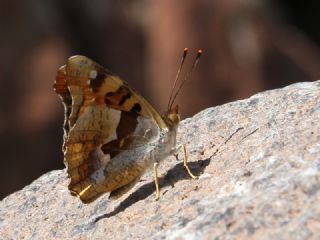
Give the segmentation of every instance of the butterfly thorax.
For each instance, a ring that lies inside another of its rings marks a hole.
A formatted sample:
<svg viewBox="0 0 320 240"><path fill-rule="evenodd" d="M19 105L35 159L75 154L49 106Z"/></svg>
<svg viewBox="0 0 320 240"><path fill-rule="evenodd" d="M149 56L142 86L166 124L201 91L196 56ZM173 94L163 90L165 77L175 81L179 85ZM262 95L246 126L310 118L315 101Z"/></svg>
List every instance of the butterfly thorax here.
<svg viewBox="0 0 320 240"><path fill-rule="evenodd" d="M168 128L164 129L160 129L159 137L158 141L155 145L154 149L151 152L151 156L150 163L159 162L166 158L167 157L174 154L176 151L176 136L178 124L174 123L171 119L167 118L164 118L165 122L168 124Z"/></svg>
<svg viewBox="0 0 320 240"><path fill-rule="evenodd" d="M167 146L168 150L164 152L168 153L168 155L164 157L166 157L169 155L175 154L176 148L176 135L178 126L180 122L180 116L178 112L178 107L177 105L174 109L169 111L162 117L168 127L166 132L162 138L162 140L160 136L160 143L158 144L162 145Z"/></svg>

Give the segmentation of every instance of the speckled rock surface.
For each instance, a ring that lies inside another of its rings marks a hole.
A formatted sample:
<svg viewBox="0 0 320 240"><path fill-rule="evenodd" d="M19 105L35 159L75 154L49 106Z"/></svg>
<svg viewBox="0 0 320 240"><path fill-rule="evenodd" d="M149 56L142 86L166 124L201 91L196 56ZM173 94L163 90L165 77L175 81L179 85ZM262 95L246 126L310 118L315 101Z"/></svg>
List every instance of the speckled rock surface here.
<svg viewBox="0 0 320 240"><path fill-rule="evenodd" d="M68 179L64 170L51 171L24 188L0 201L0 239L7 239L320 239L320 81L309 83L300 83L284 88L260 93L247 99L204 110L192 118L183 121L179 130L178 142L187 144L191 169L200 176L200 180L193 180L187 175L182 163L168 157L161 165L160 170L161 200L155 203L154 186L150 172L130 192L118 200L110 201L107 194L88 205L82 204L79 199L70 195L67 189Z"/></svg>

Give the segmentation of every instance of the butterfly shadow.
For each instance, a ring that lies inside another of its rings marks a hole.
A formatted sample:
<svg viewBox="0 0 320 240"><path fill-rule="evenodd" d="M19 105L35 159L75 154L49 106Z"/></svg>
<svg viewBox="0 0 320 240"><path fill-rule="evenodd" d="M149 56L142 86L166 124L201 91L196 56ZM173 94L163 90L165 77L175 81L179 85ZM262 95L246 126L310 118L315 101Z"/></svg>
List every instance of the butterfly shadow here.
<svg viewBox="0 0 320 240"><path fill-rule="evenodd" d="M155 193L155 185L153 181L140 187L134 192L131 194L116 207L112 212L108 213L102 215L97 217L94 222L97 222L102 219L107 218L114 216L123 211L132 205L137 202L145 199L151 195ZM183 163L179 163L169 170L165 176L159 179L159 185L160 189L170 185L172 187L174 187L174 184L179 181L185 179L191 179L191 178L184 167ZM189 162L188 164L193 173L198 176L202 174L205 168L209 165L211 158L201 160L196 161L198 162Z"/></svg>

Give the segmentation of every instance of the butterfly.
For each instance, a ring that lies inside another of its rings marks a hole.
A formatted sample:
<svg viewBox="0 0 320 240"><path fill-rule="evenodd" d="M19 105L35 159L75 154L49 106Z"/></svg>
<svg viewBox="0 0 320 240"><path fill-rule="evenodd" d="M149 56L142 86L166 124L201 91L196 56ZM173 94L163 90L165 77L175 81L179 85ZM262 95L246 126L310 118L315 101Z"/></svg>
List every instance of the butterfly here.
<svg viewBox="0 0 320 240"><path fill-rule="evenodd" d="M65 109L63 154L68 175L70 179L69 188L71 194L79 196L82 202L90 203L106 192L110 192L110 198L118 198L133 187L148 168L153 165L154 178L156 189L156 201L160 195L158 181L158 164L168 156L177 154L178 149L182 147L184 154L184 165L191 177L197 179L188 168L185 145L176 147L176 139L177 129L180 119L178 106L172 107L178 91L173 95L174 89L187 54L187 48L183 54L181 63L168 105L168 110L164 115L160 115L143 97L129 86L125 81L97 63L87 57L78 55L70 57L65 65L59 68L54 86L55 92L60 96ZM203 51L199 50L193 66L197 63Z"/></svg>

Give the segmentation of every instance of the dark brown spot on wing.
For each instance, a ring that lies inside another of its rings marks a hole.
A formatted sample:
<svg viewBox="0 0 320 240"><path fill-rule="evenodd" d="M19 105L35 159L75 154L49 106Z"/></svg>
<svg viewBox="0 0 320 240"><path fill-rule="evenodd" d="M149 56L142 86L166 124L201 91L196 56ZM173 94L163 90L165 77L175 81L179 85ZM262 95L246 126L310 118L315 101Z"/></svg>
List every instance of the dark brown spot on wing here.
<svg viewBox="0 0 320 240"><path fill-rule="evenodd" d="M135 113L129 112L121 112L121 116L119 124L116 131L117 137L117 139L105 144L101 147L102 151L106 154L110 154L111 159L112 158L119 153L124 149L128 149L131 143L133 138L132 137L138 123L137 119L139 115Z"/></svg>
<svg viewBox="0 0 320 240"><path fill-rule="evenodd" d="M121 106L125 103L125 101L131 97L131 93L128 92L127 94L123 96L119 103L120 107Z"/></svg>
<svg viewBox="0 0 320 240"><path fill-rule="evenodd" d="M110 107L113 107L117 109L121 106L131 97L131 93L126 87L122 86L115 92L110 92L105 95L105 104Z"/></svg>
<svg viewBox="0 0 320 240"><path fill-rule="evenodd" d="M99 91L100 88L104 82L108 75L108 73L104 71L101 71L101 70L97 72L97 76L93 79L91 80L90 85L94 93L95 92Z"/></svg>
<svg viewBox="0 0 320 240"><path fill-rule="evenodd" d="M139 103L135 103L133 107L131 108L130 112L136 113L140 113L142 108L141 109L141 105Z"/></svg>
<svg viewBox="0 0 320 240"><path fill-rule="evenodd" d="M119 124L116 132L119 139L127 136L132 135L135 130L137 126L138 122L137 117L138 119L139 115L135 113L127 112L121 112L121 116Z"/></svg>

